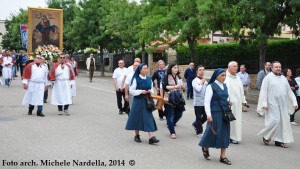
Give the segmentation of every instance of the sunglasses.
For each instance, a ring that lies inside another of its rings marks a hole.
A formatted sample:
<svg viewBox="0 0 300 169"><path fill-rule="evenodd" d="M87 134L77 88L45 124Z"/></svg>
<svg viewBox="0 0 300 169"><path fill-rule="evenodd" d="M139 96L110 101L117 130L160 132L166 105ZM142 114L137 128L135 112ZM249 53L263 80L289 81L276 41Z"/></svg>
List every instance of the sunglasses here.
<svg viewBox="0 0 300 169"><path fill-rule="evenodd" d="M65 57L60 57L61 59L65 59Z"/></svg>

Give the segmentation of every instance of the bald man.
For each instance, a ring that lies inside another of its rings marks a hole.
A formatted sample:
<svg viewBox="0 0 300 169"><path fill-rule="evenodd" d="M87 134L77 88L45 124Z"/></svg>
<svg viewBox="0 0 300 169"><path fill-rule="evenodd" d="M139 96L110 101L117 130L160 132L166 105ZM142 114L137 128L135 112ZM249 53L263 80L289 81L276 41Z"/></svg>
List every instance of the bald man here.
<svg viewBox="0 0 300 169"><path fill-rule="evenodd" d="M247 104L246 99L245 101L244 90L243 85L241 79L237 76L238 64L238 63L234 61L230 61L228 65L228 70L227 68L226 74L225 85L226 83L228 89L229 99L232 104L231 108L233 113L237 120L230 122L230 142L233 144L238 144L238 142L242 140L242 106Z"/></svg>

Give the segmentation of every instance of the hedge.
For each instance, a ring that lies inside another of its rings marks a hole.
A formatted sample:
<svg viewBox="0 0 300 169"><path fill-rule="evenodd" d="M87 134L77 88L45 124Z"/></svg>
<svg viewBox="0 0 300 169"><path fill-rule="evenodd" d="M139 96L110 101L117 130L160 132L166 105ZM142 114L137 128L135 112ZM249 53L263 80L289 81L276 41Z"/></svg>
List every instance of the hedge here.
<svg viewBox="0 0 300 169"><path fill-rule="evenodd" d="M200 44L195 47L195 65L203 65L208 68L227 67L228 62L234 60L241 64L245 64L249 73L257 73L259 70L259 49L255 44L242 45L238 43L227 43L223 44ZM276 60L281 62L283 68L291 68L294 72L296 68L300 67L300 40L299 39L295 40L270 40L268 44L266 55L266 60L271 62ZM180 46L176 48L177 54L177 60L178 64L188 64L191 60L188 46Z"/></svg>

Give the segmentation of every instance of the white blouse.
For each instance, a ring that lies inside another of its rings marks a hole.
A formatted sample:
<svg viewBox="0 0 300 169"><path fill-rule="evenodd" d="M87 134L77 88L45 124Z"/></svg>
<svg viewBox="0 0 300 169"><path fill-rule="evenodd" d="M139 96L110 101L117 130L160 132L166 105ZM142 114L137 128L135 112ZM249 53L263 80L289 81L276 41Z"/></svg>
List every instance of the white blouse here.
<svg viewBox="0 0 300 169"><path fill-rule="evenodd" d="M129 88L129 93L133 96L137 96L141 94L142 92L142 90L138 89L136 89L137 85L135 77L133 81L133 82ZM153 86L153 85L151 85L151 88L150 90L152 95L154 93ZM148 77L146 76L139 75L139 76L141 79L145 79ZM151 79L151 84L154 84L152 82L152 81Z"/></svg>
<svg viewBox="0 0 300 169"><path fill-rule="evenodd" d="M211 106L210 108L211 100L213 95L213 91L211 85L208 85L206 88L205 96L204 101L205 111L207 115L207 116L211 116ZM223 90L224 90L224 86L223 83L220 82L216 80L214 82Z"/></svg>

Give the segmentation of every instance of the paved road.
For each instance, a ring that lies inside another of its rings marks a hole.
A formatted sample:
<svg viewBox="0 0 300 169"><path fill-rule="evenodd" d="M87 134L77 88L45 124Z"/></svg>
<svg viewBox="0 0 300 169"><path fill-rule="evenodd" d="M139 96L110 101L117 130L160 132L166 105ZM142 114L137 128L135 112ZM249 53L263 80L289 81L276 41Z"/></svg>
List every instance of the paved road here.
<svg viewBox="0 0 300 169"><path fill-rule="evenodd" d="M214 169L218 168L257 169L264 168L268 169L299 168L300 164L300 127L292 127L295 140L288 149L279 148L272 145L266 146L262 143L262 139L256 135L263 127L264 119L258 117L254 110L257 106L251 105L251 110L243 115L243 141L238 145L230 145L226 155L232 162L233 166L228 166L219 162L219 150L211 149L211 161L206 161L202 156L200 147L198 146L199 138L195 136L191 123L195 119L191 100L187 101L187 108L176 128L177 140L170 139L165 121L158 120L157 112L154 113L158 129L156 133L157 137L161 142L157 145L149 145L147 133L140 134L143 141L141 144L133 142L134 132L124 130L127 119L127 115L118 115L118 111L111 78L95 78L93 83L89 83L86 73L82 73L76 80L78 96L74 98L74 103L70 108L71 116L58 116L56 107L47 103L44 107L45 118L27 115L27 107L20 105L25 92L22 88L20 79L13 81L11 88L0 87L0 168L16 169L21 168L65 168L69 169L78 168L106 168L102 166L74 166L73 160L80 162L84 162L100 160L110 167L114 168L161 169L192 169L199 168ZM113 164L125 162L125 166L109 166L109 160L116 160ZM61 166L40 166L49 162L54 165L63 165ZM39 165L26 167L24 161L27 165L34 164ZM299 113L295 120L300 121ZM14 163L10 163L13 159ZM83 165L85 163L77 163Z"/></svg>

